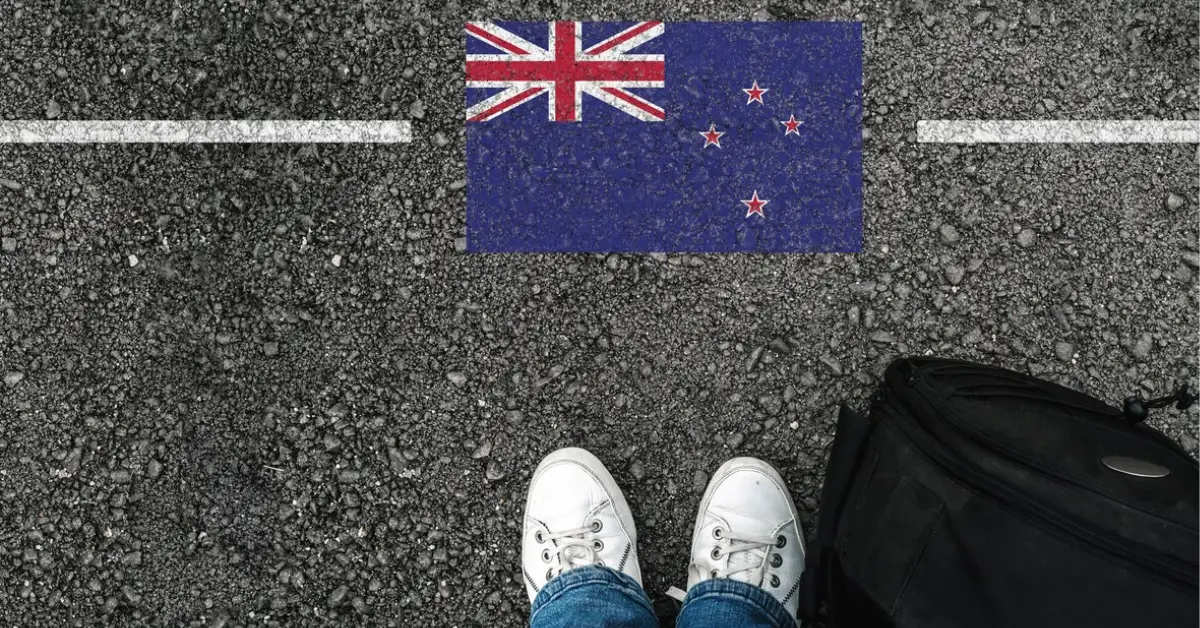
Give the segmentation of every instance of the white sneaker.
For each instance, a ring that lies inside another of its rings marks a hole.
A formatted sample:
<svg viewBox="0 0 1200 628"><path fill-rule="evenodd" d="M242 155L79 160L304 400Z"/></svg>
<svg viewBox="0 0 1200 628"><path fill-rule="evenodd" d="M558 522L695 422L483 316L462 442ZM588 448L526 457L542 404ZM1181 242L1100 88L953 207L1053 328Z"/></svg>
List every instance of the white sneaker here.
<svg viewBox="0 0 1200 628"><path fill-rule="evenodd" d="M553 452L544 458L534 473L528 492L523 526L522 565L526 589L531 602L548 581L573 568L588 565L606 566L629 575L641 585L641 575L636 549L636 531L631 512L620 489L606 468L594 455L580 448L566 448Z"/></svg>
<svg viewBox="0 0 1200 628"><path fill-rule="evenodd" d="M795 619L798 607L800 578L804 568L804 545L797 510L781 477L769 464L758 459L742 457L730 460L722 465L713 476L703 497L694 529L687 585L688 589L705 580L716 578L731 578L762 588L778 600ZM682 593L674 590L677 597Z"/></svg>

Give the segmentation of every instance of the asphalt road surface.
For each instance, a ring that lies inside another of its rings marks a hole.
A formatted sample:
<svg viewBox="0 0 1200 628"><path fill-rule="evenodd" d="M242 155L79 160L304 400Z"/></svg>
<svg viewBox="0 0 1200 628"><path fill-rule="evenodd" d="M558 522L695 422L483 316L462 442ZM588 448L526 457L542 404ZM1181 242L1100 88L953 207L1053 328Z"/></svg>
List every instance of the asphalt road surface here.
<svg viewBox="0 0 1200 628"><path fill-rule="evenodd" d="M0 119L410 119L415 142L389 146L4 146L0 156L0 626L167 625L171 626L520 625L528 608L519 578L518 529L528 475L543 454L568 443L589 448L610 466L638 518L646 589L655 596L684 581L690 529L707 474L732 455L756 455L777 464L810 525L839 400L862 405L888 361L902 354L931 354L992 362L1046 376L1117 402L1131 393L1164 394L1181 380L1197 385L1200 158L1196 145L955 146L915 144L915 121L941 118L1198 119L1200 20L1193 1L985 2L791 2L768 6L731 2L656 0L499 4L420 2L63 2L0 0ZM496 19L863 20L865 251L857 256L465 255L463 21ZM1197 411L1156 413L1150 421L1195 451Z"/></svg>

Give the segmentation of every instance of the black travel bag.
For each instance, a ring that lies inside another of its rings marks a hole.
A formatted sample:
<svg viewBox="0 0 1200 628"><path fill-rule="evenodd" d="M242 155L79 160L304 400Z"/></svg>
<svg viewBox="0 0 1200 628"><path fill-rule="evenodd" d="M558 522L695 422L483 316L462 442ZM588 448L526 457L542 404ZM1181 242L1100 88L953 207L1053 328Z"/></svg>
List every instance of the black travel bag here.
<svg viewBox="0 0 1200 628"><path fill-rule="evenodd" d="M1183 388L1176 396L1148 402L1128 398L1123 412L1085 394L1014 371L957 361L916 358L891 363L865 417L842 406L821 500L815 540L808 549L801 596L801 619L834 627L1113 628L1200 626L1198 507L1200 476L1196 462L1174 442L1143 423L1147 407L1188 406L1195 399Z"/></svg>

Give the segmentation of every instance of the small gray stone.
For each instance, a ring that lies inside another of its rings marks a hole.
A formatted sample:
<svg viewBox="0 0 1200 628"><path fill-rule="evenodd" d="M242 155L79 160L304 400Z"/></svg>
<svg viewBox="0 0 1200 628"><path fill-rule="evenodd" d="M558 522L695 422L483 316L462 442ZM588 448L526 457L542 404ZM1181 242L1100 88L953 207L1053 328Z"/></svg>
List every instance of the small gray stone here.
<svg viewBox="0 0 1200 628"><path fill-rule="evenodd" d="M492 445L491 441L485 441L472 452L471 457L474 459L480 459L485 458L490 455L492 449Z"/></svg>
<svg viewBox="0 0 1200 628"><path fill-rule="evenodd" d="M10 387L14 387L24 379L24 373L17 371L13 371L11 372L7 372L4 377L4 383Z"/></svg>
<svg viewBox="0 0 1200 628"><path fill-rule="evenodd" d="M642 462L639 460L633 462L630 467L630 474L637 480L642 480L645 476L645 468Z"/></svg>
<svg viewBox="0 0 1200 628"><path fill-rule="evenodd" d="M504 478L507 475L495 460L492 460L487 463L485 474L486 478L491 481L496 481Z"/></svg>
<svg viewBox="0 0 1200 628"><path fill-rule="evenodd" d="M53 119L58 118L61 114L61 106L53 99L48 101L45 110L47 118Z"/></svg>
<svg viewBox="0 0 1200 628"><path fill-rule="evenodd" d="M263 348L264 354L269 357L277 355L279 351L279 346L278 342L272 341L264 343Z"/></svg>
<svg viewBox="0 0 1200 628"><path fill-rule="evenodd" d="M452 371L447 373L447 379L455 386L461 388L467 381L467 376L463 373L459 371Z"/></svg>
<svg viewBox="0 0 1200 628"><path fill-rule="evenodd" d="M152 479L158 478L162 473L164 466L161 462L156 459L151 459L148 465L147 472L149 477Z"/></svg>
<svg viewBox="0 0 1200 628"><path fill-rule="evenodd" d="M1186 203L1186 199L1182 196L1173 192L1171 192L1166 199L1164 203L1165 206L1168 211L1176 211L1183 207Z"/></svg>
<svg viewBox="0 0 1200 628"><path fill-rule="evenodd" d="M941 224L941 226L939 231L943 242L950 244L954 244L960 240L960 235L957 229L952 225L948 223Z"/></svg>
<svg viewBox="0 0 1200 628"><path fill-rule="evenodd" d="M1200 444L1196 437L1188 433L1186 433L1180 436L1179 443L1187 453L1195 454Z"/></svg>
<svg viewBox="0 0 1200 628"><path fill-rule="evenodd" d="M1147 333L1143 333L1134 344L1131 348L1131 352L1136 358L1143 359L1148 357L1153 347L1153 339L1151 335Z"/></svg>
<svg viewBox="0 0 1200 628"><path fill-rule="evenodd" d="M769 346L772 350L781 355L786 355L791 353L791 348L783 338L777 337L770 342Z"/></svg>
<svg viewBox="0 0 1200 628"><path fill-rule="evenodd" d="M1182 260L1184 264L1194 269L1200 269L1200 253L1192 251L1186 251L1182 253Z"/></svg>
<svg viewBox="0 0 1200 628"><path fill-rule="evenodd" d="M728 446L732 449L737 449L743 443L745 439L745 435L741 432L737 432L730 436L727 442Z"/></svg>
<svg viewBox="0 0 1200 628"><path fill-rule="evenodd" d="M752 350L751 353L746 362L745 369L748 372L753 371L759 362L763 352L764 348L760 346Z"/></svg>
<svg viewBox="0 0 1200 628"><path fill-rule="evenodd" d="M782 408L783 402L779 395L767 394L765 395L761 395L758 399L759 404L769 415L773 416L778 414Z"/></svg>
<svg viewBox="0 0 1200 628"><path fill-rule="evenodd" d="M702 492L706 489L708 480L707 474L701 470L696 470L693 476L693 483L692 485L693 491L698 493Z"/></svg>
<svg viewBox="0 0 1200 628"><path fill-rule="evenodd" d="M128 470L122 469L116 469L110 472L110 479L119 484L126 484L130 482L132 478L131 474Z"/></svg>
<svg viewBox="0 0 1200 628"><path fill-rule="evenodd" d="M4 237L2 240L2 248L4 252L9 253L14 252L17 246L17 242L15 238L9 237Z"/></svg>
<svg viewBox="0 0 1200 628"><path fill-rule="evenodd" d="M1055 345L1054 349L1056 357L1061 361L1069 363L1073 359L1074 353L1074 348L1073 344L1059 340Z"/></svg>
<svg viewBox="0 0 1200 628"><path fill-rule="evenodd" d="M1017 236L1017 243L1022 248L1028 249L1036 244L1037 236L1033 230L1029 229L1022 229Z"/></svg>
<svg viewBox="0 0 1200 628"><path fill-rule="evenodd" d="M877 330L871 333L870 338L873 342L889 344L896 342L896 336L890 332L882 330Z"/></svg>
<svg viewBox="0 0 1200 628"><path fill-rule="evenodd" d="M836 358L826 355L821 357L821 362L827 366L834 375L839 376L844 375L844 370L840 362Z"/></svg>
<svg viewBox="0 0 1200 628"><path fill-rule="evenodd" d="M943 273L948 283L950 283L953 287L959 285L965 276L965 271L962 266L955 264L949 264L943 268Z"/></svg>
<svg viewBox="0 0 1200 628"><path fill-rule="evenodd" d="M327 600L327 606L333 607L339 605L345 598L348 592L348 587L345 585L341 585L332 591Z"/></svg>
<svg viewBox="0 0 1200 628"><path fill-rule="evenodd" d="M416 119L424 119L425 111L423 104L420 99L418 99L412 103L409 110L410 116Z"/></svg>

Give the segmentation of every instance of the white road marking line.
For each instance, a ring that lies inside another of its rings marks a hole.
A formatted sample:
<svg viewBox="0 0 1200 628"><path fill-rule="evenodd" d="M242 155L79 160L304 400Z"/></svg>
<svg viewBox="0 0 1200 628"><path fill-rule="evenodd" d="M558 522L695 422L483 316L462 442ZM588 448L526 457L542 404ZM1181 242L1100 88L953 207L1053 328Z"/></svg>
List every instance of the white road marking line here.
<svg viewBox="0 0 1200 628"><path fill-rule="evenodd" d="M107 120L69 121L31 120L0 121L0 144L89 143L190 143L407 143L412 141L411 123L407 121L286 120Z"/></svg>
<svg viewBox="0 0 1200 628"><path fill-rule="evenodd" d="M917 142L925 143L989 144L1032 143L1200 143L1200 121L1101 120L918 120L917 125Z"/></svg>

